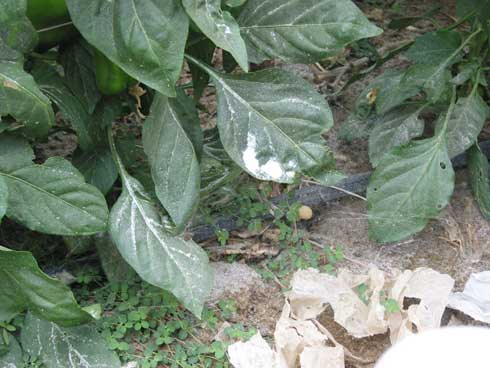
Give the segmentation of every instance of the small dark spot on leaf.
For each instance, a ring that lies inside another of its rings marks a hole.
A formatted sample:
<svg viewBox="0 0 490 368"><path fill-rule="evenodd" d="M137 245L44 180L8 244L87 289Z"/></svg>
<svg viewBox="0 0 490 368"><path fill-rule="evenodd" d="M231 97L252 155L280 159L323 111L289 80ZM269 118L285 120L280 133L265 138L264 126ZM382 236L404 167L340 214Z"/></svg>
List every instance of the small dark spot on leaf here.
<svg viewBox="0 0 490 368"><path fill-rule="evenodd" d="M440 162L440 165L441 169L445 170L446 168L446 164L444 162Z"/></svg>

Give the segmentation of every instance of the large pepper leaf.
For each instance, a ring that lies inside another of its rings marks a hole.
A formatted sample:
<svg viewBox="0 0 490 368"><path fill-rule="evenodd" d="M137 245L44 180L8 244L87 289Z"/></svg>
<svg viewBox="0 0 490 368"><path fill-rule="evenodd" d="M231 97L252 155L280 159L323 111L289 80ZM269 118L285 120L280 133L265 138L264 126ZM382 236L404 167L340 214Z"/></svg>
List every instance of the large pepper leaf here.
<svg viewBox="0 0 490 368"><path fill-rule="evenodd" d="M459 154L464 152L475 143L481 130L485 122L487 113L487 106L479 94L477 88L479 84L476 84L469 96L458 99L452 114L448 122L447 131L447 137L448 153L451 158ZM437 130L442 127L436 127Z"/></svg>
<svg viewBox="0 0 490 368"><path fill-rule="evenodd" d="M0 137L0 175L7 184L9 191L7 216L23 224L32 230L53 234L64 235L87 235L106 230L108 211L107 205L103 196L95 187L85 183L82 175L66 160L58 157L50 158L42 165L32 164L33 153L28 143L21 139L4 135Z"/></svg>
<svg viewBox="0 0 490 368"><path fill-rule="evenodd" d="M0 246L0 321L9 320L17 314L28 309L38 316L65 326L73 326L91 321L92 317L79 306L69 288L59 280L51 278L42 272L35 259L30 252L20 251L13 251Z"/></svg>
<svg viewBox="0 0 490 368"><path fill-rule="evenodd" d="M85 40L81 39L62 48L60 52L60 61L64 70L64 80L72 92L79 100L88 113L93 113L98 102L102 98L96 83L95 70L95 64L93 59L92 50Z"/></svg>
<svg viewBox="0 0 490 368"><path fill-rule="evenodd" d="M187 131L195 129L201 132L199 119L195 107L185 104L187 97L179 93L179 98L171 99L161 95L156 95L152 104L150 114L145 122L143 130L143 146L149 160L157 196L172 218L179 231L185 226L197 207L199 201L200 179L200 170L197 155L192 141Z"/></svg>
<svg viewBox="0 0 490 368"><path fill-rule="evenodd" d="M461 36L459 32L454 31L440 30L442 31L429 32L417 38L414 43L405 54L409 59L416 63L425 64L436 64L444 62L448 58L461 46ZM459 54L454 59L458 61Z"/></svg>
<svg viewBox="0 0 490 368"><path fill-rule="evenodd" d="M110 234L121 254L128 264L132 266L142 279L154 285L170 291L191 311L197 316L201 315L202 309L212 285L212 270L209 265L206 253L196 243L172 236L162 223L161 217L154 204L140 183L126 172L112 141L112 147L123 184L123 191L111 211L110 220Z"/></svg>
<svg viewBox="0 0 490 368"><path fill-rule="evenodd" d="M240 34L240 29L236 21L230 13L221 9L221 0L183 0L182 3L187 13L204 34L208 37L219 47L230 52L243 70L248 72L248 62L246 46L244 41Z"/></svg>
<svg viewBox="0 0 490 368"><path fill-rule="evenodd" d="M234 161L250 174L261 180L270 180L286 183L292 183L296 175L324 166L327 152L324 140L320 136L332 126L333 121L331 112L323 97L314 90L311 85L299 77L282 70L271 69L244 75L227 75L221 74L201 64L210 74L216 86L218 103L218 125L220 137L227 153ZM194 59L194 63L200 63Z"/></svg>
<svg viewBox="0 0 490 368"><path fill-rule="evenodd" d="M93 148L94 144L89 131L89 126L91 117L78 98L74 96L67 86L65 85L63 80L54 67L46 63L38 62L35 65L31 73L41 90L50 100L56 104L65 119L70 122L77 134L80 147L85 150Z"/></svg>
<svg viewBox="0 0 490 368"><path fill-rule="evenodd" d="M490 219L490 167L488 159L477 144L476 144L468 150L468 167L470 175L470 182L476 200L482 214L486 219Z"/></svg>
<svg viewBox="0 0 490 368"><path fill-rule="evenodd" d="M27 314L21 334L21 342L24 349L29 355L40 359L46 368L120 368L121 366L119 359L115 353L109 349L103 337L98 334L95 326L89 325L74 327L61 327L56 324L37 318L31 314Z"/></svg>
<svg viewBox="0 0 490 368"><path fill-rule="evenodd" d="M423 229L429 220L436 217L439 213L448 203L454 187L454 173L448 153L446 143L446 133L449 120L454 105L452 104L448 112L440 116L442 130L437 135L431 138L413 142L407 145L395 148L385 154L380 161L370 180L367 192L368 204L369 233L371 237L379 241L386 242L397 241Z"/></svg>
<svg viewBox="0 0 490 368"><path fill-rule="evenodd" d="M393 110L381 116L379 116L369 137L369 156L372 164L375 168L384 154L393 148L409 143L412 139L422 135L424 128L424 121L418 117L422 109L420 106L409 106L402 108Z"/></svg>
<svg viewBox="0 0 490 368"><path fill-rule="evenodd" d="M259 63L267 59L278 58L290 63L311 63L336 54L348 44L360 39L379 35L382 30L371 24L358 8L349 0L248 0L238 18L242 36L247 44L249 60L255 63Z"/></svg>
<svg viewBox="0 0 490 368"><path fill-rule="evenodd" d="M155 0L142 1L126 0L113 1L99 0L66 0L73 21L76 27L87 40L131 76L167 96L175 96L175 84L180 74L189 24L188 18L178 0L159 1Z"/></svg>
<svg viewBox="0 0 490 368"><path fill-rule="evenodd" d="M7 61L0 61L0 116L5 115L10 115L25 125L25 132L35 137L41 137L47 135L49 128L54 124L54 113L49 99L40 91L31 75L25 72L22 65L18 63Z"/></svg>

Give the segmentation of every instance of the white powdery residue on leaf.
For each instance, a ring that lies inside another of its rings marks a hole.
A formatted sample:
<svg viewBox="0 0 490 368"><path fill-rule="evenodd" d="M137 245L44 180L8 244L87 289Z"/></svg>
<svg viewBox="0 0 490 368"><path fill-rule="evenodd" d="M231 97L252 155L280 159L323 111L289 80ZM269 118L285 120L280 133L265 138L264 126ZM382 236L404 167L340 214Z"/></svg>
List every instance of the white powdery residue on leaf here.
<svg viewBox="0 0 490 368"><path fill-rule="evenodd" d="M469 279L466 284L463 292L454 293L450 295L448 306L452 308L460 311L479 321L490 323L490 271L485 271L483 272L471 274Z"/></svg>
<svg viewBox="0 0 490 368"><path fill-rule="evenodd" d="M288 170L284 169L280 162L275 159L270 158L265 164L261 165L257 157L257 142L256 137L252 134L248 132L247 139L247 146L242 155L243 161L248 171L263 180L286 181L290 181L295 175L295 171L289 169L294 168L295 164L291 159L288 163Z"/></svg>
<svg viewBox="0 0 490 368"><path fill-rule="evenodd" d="M218 29L222 30L226 38L227 35L228 36L232 35L233 33L228 25L221 23L219 24L217 24Z"/></svg>

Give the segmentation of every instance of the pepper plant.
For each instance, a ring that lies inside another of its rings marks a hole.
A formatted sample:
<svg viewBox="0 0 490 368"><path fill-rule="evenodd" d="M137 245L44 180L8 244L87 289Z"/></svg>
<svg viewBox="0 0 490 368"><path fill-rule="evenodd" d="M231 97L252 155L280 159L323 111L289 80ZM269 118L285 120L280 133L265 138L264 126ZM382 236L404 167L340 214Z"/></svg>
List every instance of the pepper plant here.
<svg viewBox="0 0 490 368"><path fill-rule="evenodd" d="M324 98L303 79L283 70L272 68L250 73L249 64L277 58L288 63L312 63L334 55L354 41L380 34L381 30L369 22L351 0L167 0L163 1L99 0L0 0L0 204L0 219L5 216L33 231L69 237L86 236L107 231L122 257L145 281L171 292L198 317L212 285L212 273L205 252L192 241L180 236L196 210L201 195L211 192L223 182L223 175L215 170L211 176L206 169L230 163L258 179L293 184L302 174L328 186L343 177L335 171L333 159L321 136L332 126L332 115ZM0 253L0 321L7 321L28 309L21 344L26 351L40 356L46 367L112 367L117 365L113 356L100 345L99 338L87 325L74 327L92 320L95 308L80 308L68 288L42 272L31 254L2 247ZM49 157L42 163L34 156L33 144L45 141L55 130L55 113L60 115L78 137L78 147L70 161L60 157ZM131 92L151 105L143 127L141 142L146 158L136 171L130 154L140 145L139 137L122 139L117 133L126 128L122 116L128 107L127 86L136 89ZM215 88L217 100L217 128L202 130L195 104L208 84ZM192 74L193 99L185 92L186 84L179 82L186 60ZM216 49L221 49L228 73L216 69L210 64ZM13 347L2 359L15 359L17 349Z"/></svg>
<svg viewBox="0 0 490 368"><path fill-rule="evenodd" d="M372 238L382 242L391 242L403 239L421 230L447 206L454 189L454 171L450 159L467 151L471 183L483 216L490 218L489 162L478 146L478 137L489 114L490 90L488 86L488 67L490 4L488 0L459 0L457 4L458 22L451 26L427 33L417 38L404 54L412 63L407 69L389 69L367 86L358 98L355 109L343 124L343 137L369 137L369 157L374 170L367 190L369 231Z"/></svg>

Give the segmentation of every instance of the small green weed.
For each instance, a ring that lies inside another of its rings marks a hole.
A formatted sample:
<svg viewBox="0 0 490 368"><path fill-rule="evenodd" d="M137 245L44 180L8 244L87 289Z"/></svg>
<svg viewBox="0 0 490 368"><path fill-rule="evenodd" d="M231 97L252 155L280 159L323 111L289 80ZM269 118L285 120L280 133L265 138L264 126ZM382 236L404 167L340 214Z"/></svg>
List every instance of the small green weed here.
<svg viewBox="0 0 490 368"><path fill-rule="evenodd" d="M146 283L137 278L121 283L111 283L91 291L87 282L81 282L76 292L88 303L100 303L104 310L103 316L97 323L97 327L111 349L117 352L123 362L137 361L141 368L167 367L172 368L192 367L201 368L229 368L226 352L229 343L209 340L206 336L214 336L222 322L229 320L238 311L234 300L221 300L215 310L204 308L201 322L193 317L189 312L182 308L177 300L171 294ZM255 329L246 329L242 324L233 324L224 330L225 335L232 341L248 339L256 333Z"/></svg>

